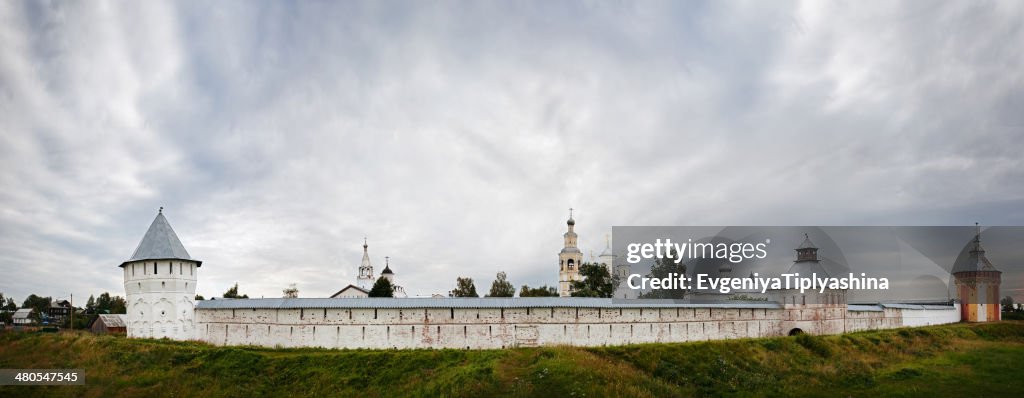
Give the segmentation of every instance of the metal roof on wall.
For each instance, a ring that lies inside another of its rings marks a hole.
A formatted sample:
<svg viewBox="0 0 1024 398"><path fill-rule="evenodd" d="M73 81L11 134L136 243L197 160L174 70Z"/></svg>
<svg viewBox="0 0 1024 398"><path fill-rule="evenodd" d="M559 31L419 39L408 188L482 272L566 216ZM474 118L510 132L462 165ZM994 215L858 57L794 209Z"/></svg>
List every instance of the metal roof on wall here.
<svg viewBox="0 0 1024 398"><path fill-rule="evenodd" d="M848 305L848 311L874 311L878 312L882 311L886 308L920 310L951 310L957 308L950 305L909 304L895 303L883 303L879 304L852 304Z"/></svg>
<svg viewBox="0 0 1024 398"><path fill-rule="evenodd" d="M569 308L733 308L756 309L782 309L781 305L774 302L742 302L691 303L668 300L618 300L606 298L554 297L529 298L303 298L227 299L206 300L198 301L196 307L200 309L294 309L317 308L475 308L534 308L538 307Z"/></svg>

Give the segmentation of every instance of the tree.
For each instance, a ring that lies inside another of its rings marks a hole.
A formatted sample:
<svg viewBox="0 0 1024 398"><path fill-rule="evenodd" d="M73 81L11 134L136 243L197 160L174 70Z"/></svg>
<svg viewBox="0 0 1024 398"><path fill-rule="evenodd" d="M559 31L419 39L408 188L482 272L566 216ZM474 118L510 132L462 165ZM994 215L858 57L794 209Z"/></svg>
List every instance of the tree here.
<svg viewBox="0 0 1024 398"><path fill-rule="evenodd" d="M96 303L95 299L93 295L90 295L88 299L85 307L86 311L90 313L94 313L95 311Z"/></svg>
<svg viewBox="0 0 1024 398"><path fill-rule="evenodd" d="M1005 296L1000 302L1002 306L1002 311L1005 312L1013 312L1014 310L1014 300L1012 296Z"/></svg>
<svg viewBox="0 0 1024 398"><path fill-rule="evenodd" d="M2 293L0 293L0 323L11 323L12 321L13 313L16 309L16 305L14 310L8 309L6 305L7 301L14 302L9 298L5 299Z"/></svg>
<svg viewBox="0 0 1024 398"><path fill-rule="evenodd" d="M196 294L194 298L194 300L198 301L205 300L204 296L197 294Z"/></svg>
<svg viewBox="0 0 1024 398"><path fill-rule="evenodd" d="M515 290L512 284L507 281L507 277L505 272L498 272L495 281L493 281L490 291L487 297L513 297L515 294Z"/></svg>
<svg viewBox="0 0 1024 398"><path fill-rule="evenodd" d="M291 283L289 287L283 290L284 298L298 298L298 294L299 290L297 288L295 283Z"/></svg>
<svg viewBox="0 0 1024 398"><path fill-rule="evenodd" d="M127 312L126 305L126 301L123 297L119 296L113 296L111 299L110 309L109 310L111 314L126 314Z"/></svg>
<svg viewBox="0 0 1024 398"><path fill-rule="evenodd" d="M455 297L479 297L477 292L472 278L457 277L457 287L450 292L450 296Z"/></svg>
<svg viewBox="0 0 1024 398"><path fill-rule="evenodd" d="M104 292L96 299L95 304L95 308L97 313L110 313L112 299L108 292Z"/></svg>
<svg viewBox="0 0 1024 398"><path fill-rule="evenodd" d="M96 313L117 314L122 314L126 313L126 302L124 298L120 296L111 296L109 292L104 292L95 299L94 306Z"/></svg>
<svg viewBox="0 0 1024 398"><path fill-rule="evenodd" d="M88 329L88 327L92 321L94 319L99 316L96 314L85 314L81 315L75 315L73 320L72 329Z"/></svg>
<svg viewBox="0 0 1024 398"><path fill-rule="evenodd" d="M394 297L394 287L391 283L390 280L382 276L377 279L370 291L368 295L370 297Z"/></svg>
<svg viewBox="0 0 1024 398"><path fill-rule="evenodd" d="M556 297L559 295L557 289L554 287L550 287L546 285L541 286L537 288L531 288L527 285L523 285L520 290L519 297Z"/></svg>
<svg viewBox="0 0 1024 398"><path fill-rule="evenodd" d="M647 276L651 278L657 278L662 279L670 276L670 274L681 275L685 275L687 271L687 266L681 261L676 264L675 257L675 253L673 249L669 249L666 257L657 259L652 267L650 272ZM648 292L639 294L639 298L650 299L682 299L686 297L687 290L681 289L653 289Z"/></svg>
<svg viewBox="0 0 1024 398"><path fill-rule="evenodd" d="M223 298L236 298L247 299L249 298L247 294L243 295L239 295L238 290L238 283L236 282L234 286L230 288L224 293Z"/></svg>
<svg viewBox="0 0 1024 398"><path fill-rule="evenodd" d="M19 308L18 307L16 303L13 299L13 298L8 297L5 306L4 304L4 309L8 310L9 311L15 311Z"/></svg>
<svg viewBox="0 0 1024 398"><path fill-rule="evenodd" d="M23 303L22 308L30 308L34 310L33 317L37 320L42 320L42 317L47 315L52 301L52 297L41 297L34 294L30 294Z"/></svg>
<svg viewBox="0 0 1024 398"><path fill-rule="evenodd" d="M601 297L608 298L612 297L618 284L618 277L613 277L609 272L607 267L601 264L589 263L584 263L579 268L580 275L584 278L582 281L572 281L573 291L571 295L574 297Z"/></svg>
<svg viewBox="0 0 1024 398"><path fill-rule="evenodd" d="M728 300L745 301L768 301L768 297L756 297L745 294L740 294L738 295L733 295L728 297Z"/></svg>

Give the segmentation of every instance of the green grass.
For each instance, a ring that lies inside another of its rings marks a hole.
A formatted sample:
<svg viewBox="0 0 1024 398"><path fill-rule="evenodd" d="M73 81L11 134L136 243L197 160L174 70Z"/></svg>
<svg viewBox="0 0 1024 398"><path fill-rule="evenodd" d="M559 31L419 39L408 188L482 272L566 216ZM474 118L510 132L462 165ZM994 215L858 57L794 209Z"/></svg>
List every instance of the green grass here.
<svg viewBox="0 0 1024 398"><path fill-rule="evenodd" d="M360 350L270 349L247 347L216 347L199 343L74 334L0 333L0 368L85 368L86 386L0 386L0 396L74 396L101 397L120 396L245 397L269 395L294 396L560 396L858 396L1018 396L1024 385L1019 366L1024 364L1024 322L1011 321L991 324L963 324L866 332L834 336L808 336L595 348L555 347L473 351L453 350Z"/></svg>
<svg viewBox="0 0 1024 398"><path fill-rule="evenodd" d="M1024 312L1002 312L1001 316L1003 320L1024 320Z"/></svg>

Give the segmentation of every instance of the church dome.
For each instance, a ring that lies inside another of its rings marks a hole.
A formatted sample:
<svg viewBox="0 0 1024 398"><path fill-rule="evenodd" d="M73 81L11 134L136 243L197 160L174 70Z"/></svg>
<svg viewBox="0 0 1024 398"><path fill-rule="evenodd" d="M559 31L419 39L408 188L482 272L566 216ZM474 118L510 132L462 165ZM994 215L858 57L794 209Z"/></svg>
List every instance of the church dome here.
<svg viewBox="0 0 1024 398"><path fill-rule="evenodd" d="M572 226L576 224L575 223L574 219L570 217L567 221L567 225L568 225Z"/></svg>
<svg viewBox="0 0 1024 398"><path fill-rule="evenodd" d="M390 266L386 266L383 270L381 274L383 275L386 274L394 274L390 268L388 267Z"/></svg>

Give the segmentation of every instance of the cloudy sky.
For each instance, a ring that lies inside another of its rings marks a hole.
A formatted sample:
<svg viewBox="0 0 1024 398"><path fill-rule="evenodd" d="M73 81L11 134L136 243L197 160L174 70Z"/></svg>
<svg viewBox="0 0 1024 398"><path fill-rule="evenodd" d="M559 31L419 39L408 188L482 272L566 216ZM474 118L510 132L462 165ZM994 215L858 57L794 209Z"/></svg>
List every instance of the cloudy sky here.
<svg viewBox="0 0 1024 398"><path fill-rule="evenodd" d="M613 225L971 225L1023 225L1024 216L1024 2L941 2L821 2L408 2L0 2L0 291L20 302L27 294L82 298L105 291L124 294L118 265L129 257L161 206L193 258L204 260L198 293L217 297L236 281L249 296L277 297L293 281L303 297L326 297L355 279L365 235L378 273L388 255L399 280L413 296L448 292L457 276L472 276L485 291L497 271L506 271L514 285L557 284L557 259L569 207L574 207L584 253L599 252Z"/></svg>

